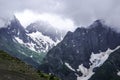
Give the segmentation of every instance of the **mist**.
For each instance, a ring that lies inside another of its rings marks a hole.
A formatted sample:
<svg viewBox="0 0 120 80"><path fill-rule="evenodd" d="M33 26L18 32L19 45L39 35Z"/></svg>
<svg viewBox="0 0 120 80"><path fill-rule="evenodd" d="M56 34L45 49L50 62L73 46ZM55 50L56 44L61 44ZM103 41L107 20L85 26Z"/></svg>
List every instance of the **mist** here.
<svg viewBox="0 0 120 80"><path fill-rule="evenodd" d="M48 14L53 14L58 16L64 19L68 19L72 21L73 24L74 22L74 27L78 26L76 27L84 26L86 27L93 23L93 21L97 20L98 19L103 19L106 23L108 25L115 29L120 30L120 12L120 0L73 0L75 1L71 0L39 0L10 0L12 1L6 0L0 0L0 18L8 19L16 13L21 13L25 11L26 10L30 10L39 14L47 13ZM2 21L0 21L0 22L3 26L4 22Z"/></svg>

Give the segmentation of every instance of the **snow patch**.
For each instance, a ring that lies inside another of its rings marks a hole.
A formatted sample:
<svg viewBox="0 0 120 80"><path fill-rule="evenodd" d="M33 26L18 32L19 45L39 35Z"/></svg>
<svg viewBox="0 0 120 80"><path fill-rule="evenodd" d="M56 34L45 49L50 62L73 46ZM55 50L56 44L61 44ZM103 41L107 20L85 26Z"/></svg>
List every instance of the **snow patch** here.
<svg viewBox="0 0 120 80"><path fill-rule="evenodd" d="M17 51L23 54L23 55L28 56L25 52L19 50Z"/></svg>
<svg viewBox="0 0 120 80"><path fill-rule="evenodd" d="M108 48L107 51L103 52L102 52L95 54L92 52L91 56L90 61L92 64L91 64L89 69L86 68L82 65L84 64L79 65L78 69L76 70L78 71L82 71L80 72L84 75L80 76L79 77L76 73L77 79L78 80L87 80L94 74L93 69L97 67L100 67L108 58L110 54L120 48L120 46L116 47L116 48L112 50ZM116 73L120 75L120 72Z"/></svg>
<svg viewBox="0 0 120 80"><path fill-rule="evenodd" d="M33 58L33 55L29 56L32 58Z"/></svg>
<svg viewBox="0 0 120 80"><path fill-rule="evenodd" d="M75 51L78 53L79 53L79 50Z"/></svg>
<svg viewBox="0 0 120 80"><path fill-rule="evenodd" d="M23 44L24 43L23 40L22 41L19 37L15 37L14 36L15 40L17 40L18 43Z"/></svg>
<svg viewBox="0 0 120 80"><path fill-rule="evenodd" d="M20 35L20 31L18 31L17 35Z"/></svg>
<svg viewBox="0 0 120 80"><path fill-rule="evenodd" d="M118 70L117 75L120 76L120 71L119 72Z"/></svg>
<svg viewBox="0 0 120 80"><path fill-rule="evenodd" d="M34 32L30 34L26 34L36 41L37 39L41 39L45 42L47 42L51 44L55 44L55 43L50 37L46 36L45 36L40 32L36 31L38 32Z"/></svg>
<svg viewBox="0 0 120 80"><path fill-rule="evenodd" d="M111 53L120 48L120 46L118 46L118 47L112 50L108 48L106 52L101 52L96 54L92 53L90 60L90 61L92 64L92 66L96 67L100 67L108 58Z"/></svg>
<svg viewBox="0 0 120 80"><path fill-rule="evenodd" d="M31 42L29 43L24 43L25 47L26 46L33 51L37 52L36 51L35 48L34 48L36 44L35 44Z"/></svg>
<svg viewBox="0 0 120 80"><path fill-rule="evenodd" d="M34 47L39 48L37 49L41 51L39 52L46 52L58 43L59 41L56 42L54 41L49 37L44 35L40 32L36 31L38 32L34 32L29 34L26 34L33 39L36 43L37 45L33 44L35 45L32 44L31 46L28 44L30 48L31 49L35 51ZM40 46L37 46L38 44Z"/></svg>
<svg viewBox="0 0 120 80"><path fill-rule="evenodd" d="M79 71L82 73L82 76L78 76L76 73L77 79L78 80L87 80L94 74L92 65L89 69L88 69L83 66L83 64L79 65L79 68L76 70Z"/></svg>
<svg viewBox="0 0 120 80"><path fill-rule="evenodd" d="M18 37L15 36L14 39L15 37L14 41L16 42L16 41L21 44L33 51L41 53L42 52L46 52L52 48L52 47L56 45L61 41L57 40L56 42L53 40L48 36L43 35L42 33L37 31L38 32L35 32L27 34L33 41L31 41L24 43L23 40ZM19 31L17 34L19 35Z"/></svg>
<svg viewBox="0 0 120 80"><path fill-rule="evenodd" d="M65 62L65 65L71 70L75 72L75 69L74 69L69 65L70 64Z"/></svg>

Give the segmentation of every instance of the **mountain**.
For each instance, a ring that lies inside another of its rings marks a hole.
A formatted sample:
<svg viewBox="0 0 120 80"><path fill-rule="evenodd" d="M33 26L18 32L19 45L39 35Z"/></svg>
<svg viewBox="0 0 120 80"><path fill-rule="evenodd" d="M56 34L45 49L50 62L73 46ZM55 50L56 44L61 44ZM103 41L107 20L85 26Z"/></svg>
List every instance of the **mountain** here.
<svg viewBox="0 0 120 80"><path fill-rule="evenodd" d="M54 39L52 38L51 34L49 35L50 32L46 33L48 32L44 29L41 28L43 28L42 24L41 26L39 25L35 27L31 25L27 27L27 29L26 29L20 24L19 20L15 17L10 21L8 22L10 22L6 27L0 28L0 50L3 50L7 52L11 55L20 59L32 65L37 68L38 65L41 64L42 61L44 57L50 49L56 45L61 39L62 38L57 38L58 35L55 34ZM36 28L40 27L39 28L38 31L32 31L30 30L35 30L33 29L29 30L31 29L28 27L34 27L37 30ZM51 32L54 32L55 28L54 30ZM35 23L38 24L38 23L39 22ZM43 29L42 30L42 31L39 30ZM48 24L47 26L49 26Z"/></svg>
<svg viewBox="0 0 120 80"><path fill-rule="evenodd" d="M65 34L64 32L58 29L53 27L49 24L47 22L41 21L37 21L33 23L32 23L29 25L28 25L26 29L28 33L27 35L30 37L35 41L37 45L35 45L35 50L39 51L39 52L43 51L41 52L47 52L54 46L62 40Z"/></svg>
<svg viewBox="0 0 120 80"><path fill-rule="evenodd" d="M56 41L54 42L62 40L65 34L65 32L53 27L49 24L47 22L41 21L37 21L35 22L30 24L30 25L25 29L29 31L29 33L37 32L37 31L42 33L43 35L48 36L54 41Z"/></svg>
<svg viewBox="0 0 120 80"><path fill-rule="evenodd" d="M4 51L0 51L0 80L59 80L59 79L52 75L45 74L39 71L38 71L31 66L14 57L12 57L5 52Z"/></svg>
<svg viewBox="0 0 120 80"><path fill-rule="evenodd" d="M24 33L26 33L24 29L20 24L18 20L15 18L16 19L12 20L10 24L3 28L0 28L0 44L1 42L0 46L0 50L3 50L9 53L13 56L18 58L26 62L35 66L35 67L38 66L38 63L33 60L33 58L29 57L34 54L34 56L37 56L35 57L34 58L34 59L37 58L38 53L35 52L31 50L23 45L22 45L19 43L21 41L22 43L22 39L25 43L26 42L29 40L24 38L29 37ZM18 38L19 42L17 41Z"/></svg>
<svg viewBox="0 0 120 80"><path fill-rule="evenodd" d="M120 33L118 33L113 29L106 25L105 24L104 22L100 20L96 20L94 23L87 28L82 28L84 27L78 28L73 32L68 32L67 34L62 41L50 50L47 54L44 59L44 63L40 65L39 69L47 73L50 73L55 75L63 80L86 80L90 79L94 74L95 76L95 71L100 76L99 70L96 69L100 67L105 63L109 56L110 55L116 54L114 52L120 48ZM94 76L93 79L94 80L97 80ZM118 67L117 63L115 61L114 65L115 63ZM119 53L117 53L119 57L118 58L120 57ZM118 79L118 78L114 80L118 80L120 79L120 78ZM104 79L97 79L99 80L103 80ZM117 67L113 66L111 66L115 68ZM106 66L109 68L109 65ZM110 79L106 79L104 80L109 80ZM103 75L106 76L108 75ZM117 74L116 75L117 77Z"/></svg>

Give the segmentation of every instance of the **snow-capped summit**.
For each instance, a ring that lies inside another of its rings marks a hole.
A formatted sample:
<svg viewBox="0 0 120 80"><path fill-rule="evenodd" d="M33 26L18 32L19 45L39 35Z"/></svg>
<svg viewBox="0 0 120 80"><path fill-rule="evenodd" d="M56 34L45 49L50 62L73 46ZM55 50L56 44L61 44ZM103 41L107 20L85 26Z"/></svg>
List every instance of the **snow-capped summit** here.
<svg viewBox="0 0 120 80"><path fill-rule="evenodd" d="M8 27L8 33L9 31L11 35L14 36L14 41L16 41L21 44L34 51L37 52L42 53L40 52L45 52L45 53L49 50L59 42L61 41L63 35L62 35L58 33L54 33L55 31L55 29L51 27L49 26L51 25L49 25L44 22L38 22L30 24L25 30L16 18L13 19L15 20L12 20L10 25ZM61 39L58 37L61 36Z"/></svg>
<svg viewBox="0 0 120 80"><path fill-rule="evenodd" d="M42 33L43 35L48 36L53 40L55 41L55 42L59 40L60 42L62 40L66 32L58 29L59 28L56 28L52 26L46 22L42 21L37 21L33 23L31 23L28 27L27 25L26 31L27 29L29 33L36 32L37 32L37 31Z"/></svg>
<svg viewBox="0 0 120 80"><path fill-rule="evenodd" d="M34 64L35 62L39 64L40 64L43 58L49 50L53 47L59 42L60 42L63 36L62 34L62 37L60 33L54 33L57 31L54 29L49 28L49 25L44 23L45 24L37 22L37 24L31 24L31 25L27 27L27 31L20 23L19 21L15 16L10 22L10 24L6 25L8 27L0 28L0 49L3 50L4 50L14 56L19 58L33 65L33 66L37 64ZM30 62L29 61L27 58L30 58L31 59ZM32 58L33 60L33 62L31 62ZM46 30L45 28L46 25ZM49 30L51 29L52 31ZM38 24L40 25L37 25ZM38 26L35 26L36 25Z"/></svg>
<svg viewBox="0 0 120 80"><path fill-rule="evenodd" d="M32 46L28 44L28 46L31 46L34 51L43 52L47 52L48 51L54 46L62 40L65 34L65 33L56 28L52 27L51 25L46 22L42 21L37 21L33 23L32 22L29 26L28 25L26 29L28 33L27 32L27 36L29 36L32 40L33 38L34 44L33 42Z"/></svg>

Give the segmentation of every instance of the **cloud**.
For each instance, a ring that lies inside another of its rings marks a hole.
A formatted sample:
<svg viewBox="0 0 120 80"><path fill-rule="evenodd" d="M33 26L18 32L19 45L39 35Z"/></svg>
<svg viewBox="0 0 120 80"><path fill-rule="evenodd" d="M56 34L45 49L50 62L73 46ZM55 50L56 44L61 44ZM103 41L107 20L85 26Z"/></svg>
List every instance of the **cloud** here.
<svg viewBox="0 0 120 80"><path fill-rule="evenodd" d="M27 9L31 10L32 11L36 12L40 14L46 13L49 14L54 14L58 16L62 16L62 18L64 17L66 19L71 19L75 24L73 25L80 26L87 26L91 24L91 23L97 19L103 19L105 20L107 24L114 26L114 28L119 29L120 23L120 0L9 0L0 0L0 16L2 17L6 17L6 18L14 14L12 13L18 12L22 12Z"/></svg>
<svg viewBox="0 0 120 80"><path fill-rule="evenodd" d="M58 5L60 5L58 1L59 0L10 0L12 1L6 0L0 0L0 15L5 17L5 16L9 15L8 16L14 13L15 12L25 11L23 10L28 9L35 11L38 11L39 13L46 12L56 12L56 11L61 9L62 8L62 4L61 6Z"/></svg>
<svg viewBox="0 0 120 80"><path fill-rule="evenodd" d="M76 24L81 25L88 25L92 22L97 19L104 19L109 21L109 19L114 19L114 17L117 21L117 18L115 18L115 15L117 16L120 16L115 14L117 14L119 14L120 12L119 13L120 9L120 0L80 0L72 1L74 0L69 0L69 3L67 3L67 0L65 0L66 2L65 1L66 5L65 16L71 17L76 23Z"/></svg>
<svg viewBox="0 0 120 80"><path fill-rule="evenodd" d="M45 13L39 14L39 13L28 10L24 10L26 11L19 13L15 13L15 15L19 20L21 24L25 27L26 27L30 24L38 21L43 21L51 25L52 26L61 30L73 31L74 29L74 25L73 21L69 19L63 18L62 17L55 14Z"/></svg>
<svg viewBox="0 0 120 80"><path fill-rule="evenodd" d="M6 21L5 21L1 19L0 20L0 28L6 25L5 24Z"/></svg>

